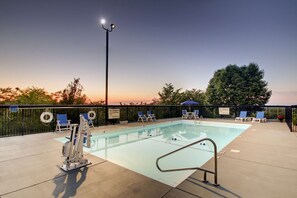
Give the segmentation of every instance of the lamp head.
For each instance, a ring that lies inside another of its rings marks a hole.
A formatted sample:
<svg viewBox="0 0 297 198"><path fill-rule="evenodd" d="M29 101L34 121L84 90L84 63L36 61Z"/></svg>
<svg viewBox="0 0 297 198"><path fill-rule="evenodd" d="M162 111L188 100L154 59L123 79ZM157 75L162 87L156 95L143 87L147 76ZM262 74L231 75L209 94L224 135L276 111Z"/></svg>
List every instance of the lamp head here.
<svg viewBox="0 0 297 198"><path fill-rule="evenodd" d="M103 26L106 22L106 20L102 18L100 21L100 22Z"/></svg>
<svg viewBox="0 0 297 198"><path fill-rule="evenodd" d="M110 24L110 31L109 29L104 27L105 23L106 25L106 21L103 17L100 21L101 24L103 29L110 32L114 29L115 29L116 25L115 27L115 24Z"/></svg>

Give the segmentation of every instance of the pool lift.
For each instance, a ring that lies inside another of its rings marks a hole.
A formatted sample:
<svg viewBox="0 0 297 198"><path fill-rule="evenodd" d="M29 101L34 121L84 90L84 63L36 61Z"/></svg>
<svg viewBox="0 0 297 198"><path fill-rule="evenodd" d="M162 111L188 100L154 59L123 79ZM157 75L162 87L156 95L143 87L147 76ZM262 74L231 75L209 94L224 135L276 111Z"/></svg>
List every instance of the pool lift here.
<svg viewBox="0 0 297 198"><path fill-rule="evenodd" d="M88 122L81 114L80 116L80 124L72 124L71 127L71 133L70 140L65 143L62 148L62 155L66 158L63 164L60 168L65 171L67 172L72 170L81 168L91 164L91 162L83 156L83 147L85 143L90 149L90 142L91 133L89 127ZM77 129L77 125L78 127L78 132Z"/></svg>

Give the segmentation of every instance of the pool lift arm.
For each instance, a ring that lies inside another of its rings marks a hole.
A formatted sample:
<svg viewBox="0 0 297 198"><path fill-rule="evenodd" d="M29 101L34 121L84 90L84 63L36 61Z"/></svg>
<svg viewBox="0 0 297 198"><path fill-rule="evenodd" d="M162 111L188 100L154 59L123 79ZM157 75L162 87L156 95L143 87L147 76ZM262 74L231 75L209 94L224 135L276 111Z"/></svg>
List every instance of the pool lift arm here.
<svg viewBox="0 0 297 198"><path fill-rule="evenodd" d="M62 155L66 158L63 164L60 168L65 171L69 171L83 167L88 165L92 163L91 162L83 156L83 145L86 140L86 142L88 147L90 147L90 141L91 133L89 127L88 122L81 114L80 117L80 123L77 132L77 128L78 124L72 124L71 127L71 133L70 140L66 142L63 146L62 151Z"/></svg>

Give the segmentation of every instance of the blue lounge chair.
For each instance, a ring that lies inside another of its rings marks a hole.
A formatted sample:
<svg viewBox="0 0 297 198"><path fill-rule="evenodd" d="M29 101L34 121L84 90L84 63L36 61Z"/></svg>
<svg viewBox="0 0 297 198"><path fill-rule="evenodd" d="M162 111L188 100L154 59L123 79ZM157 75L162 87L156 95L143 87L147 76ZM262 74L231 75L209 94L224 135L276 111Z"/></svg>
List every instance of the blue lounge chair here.
<svg viewBox="0 0 297 198"><path fill-rule="evenodd" d="M151 111L147 111L147 116L148 120L155 121L156 121L156 117Z"/></svg>
<svg viewBox="0 0 297 198"><path fill-rule="evenodd" d="M144 122L148 121L148 118L141 112L143 111L138 111L138 121L140 121Z"/></svg>
<svg viewBox="0 0 297 198"><path fill-rule="evenodd" d="M235 121L246 121L247 119L247 111L240 111L240 113L239 117L237 117L236 116Z"/></svg>
<svg viewBox="0 0 297 198"><path fill-rule="evenodd" d="M187 110L182 110L182 118L184 118L188 119L189 118L189 114L188 114Z"/></svg>
<svg viewBox="0 0 297 198"><path fill-rule="evenodd" d="M193 118L195 119L199 119L199 110L194 110L193 114L192 115Z"/></svg>
<svg viewBox="0 0 297 198"><path fill-rule="evenodd" d="M88 113L81 113L81 114L84 118L85 119L87 120L90 127L94 128L93 121L89 118Z"/></svg>
<svg viewBox="0 0 297 198"><path fill-rule="evenodd" d="M253 117L252 122L260 122L258 123L262 122L266 122L265 113L264 111L258 111L256 114L256 118L254 118Z"/></svg>
<svg viewBox="0 0 297 198"><path fill-rule="evenodd" d="M61 132L63 130L71 130L71 125L70 120L67 119L67 114L57 114L57 119L56 132Z"/></svg>

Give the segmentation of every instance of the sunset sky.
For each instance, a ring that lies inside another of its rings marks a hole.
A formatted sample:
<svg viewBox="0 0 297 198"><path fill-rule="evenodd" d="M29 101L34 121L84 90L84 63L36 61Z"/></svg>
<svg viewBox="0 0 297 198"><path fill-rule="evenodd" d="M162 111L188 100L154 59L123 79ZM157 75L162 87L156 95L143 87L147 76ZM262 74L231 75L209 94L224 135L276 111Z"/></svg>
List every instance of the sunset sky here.
<svg viewBox="0 0 297 198"><path fill-rule="evenodd" d="M257 63L265 73L264 80L268 81L268 88L274 92L268 104L297 104L297 1L291 0L136 0L0 0L0 87L16 87L25 88L31 86L43 88L50 92L62 90L75 78L80 78L85 89L84 93L94 101L105 100L105 32L99 23L101 18L105 18L108 24L115 23L117 28L109 34L109 103L151 101L166 83L172 83L176 88L189 89L195 88L205 90L215 71L230 64L247 65L252 62Z"/></svg>

